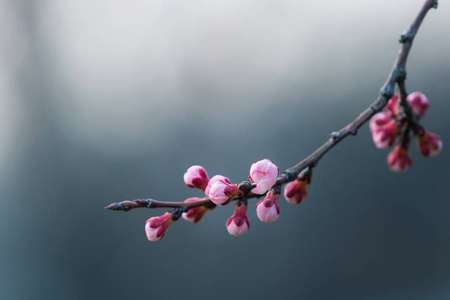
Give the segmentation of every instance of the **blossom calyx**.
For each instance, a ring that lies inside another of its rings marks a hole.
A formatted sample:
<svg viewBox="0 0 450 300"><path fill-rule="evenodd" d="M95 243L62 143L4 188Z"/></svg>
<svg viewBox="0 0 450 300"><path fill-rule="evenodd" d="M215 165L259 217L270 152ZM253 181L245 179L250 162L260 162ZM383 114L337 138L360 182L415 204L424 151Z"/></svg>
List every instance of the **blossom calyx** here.
<svg viewBox="0 0 450 300"><path fill-rule="evenodd" d="M201 190L204 191L208 183L209 179L205 169L201 166L197 165L194 165L189 168L188 169L184 175L184 181L187 186L191 188L196 188Z"/></svg>
<svg viewBox="0 0 450 300"><path fill-rule="evenodd" d="M200 221L209 209L207 207L203 206L199 206L190 209L186 212L183 213L182 216L185 220L194 223L196 223ZM194 198L189 198L184 201L184 203L192 203L197 202L203 200L201 198L193 197Z"/></svg>
<svg viewBox="0 0 450 300"><path fill-rule="evenodd" d="M370 128L372 135L373 141L376 147L380 149L384 149L392 147L395 141L397 134L399 130L397 123L388 113L382 112L376 114L371 118L370 123Z"/></svg>
<svg viewBox="0 0 450 300"><path fill-rule="evenodd" d="M272 163L269 159L264 159L254 163L251 166L249 178L256 183L256 187L252 191L253 193L261 195L271 188L276 182L279 171L278 167Z"/></svg>
<svg viewBox="0 0 450 300"><path fill-rule="evenodd" d="M443 143L441 138L437 135L428 131L425 130L423 134L418 136L418 141L417 145L420 152L423 156L428 157L432 157L438 155L440 151L441 151L443 147Z"/></svg>
<svg viewBox="0 0 450 300"><path fill-rule="evenodd" d="M278 219L280 213L280 209L278 203L280 197L280 193L276 192L272 189L267 193L265 198L257 203L255 207L257 216L261 222L268 223L272 223Z"/></svg>
<svg viewBox="0 0 450 300"><path fill-rule="evenodd" d="M392 171L399 173L401 173L405 171L412 166L412 160L411 156L410 156L407 148L400 144L398 144L388 156L387 158L387 162L390 169Z"/></svg>
<svg viewBox="0 0 450 300"><path fill-rule="evenodd" d="M234 213L231 217L227 219L226 224L227 230L231 235L238 236L242 235L247 232L250 226L249 220L247 216L247 205L244 201L240 201L235 204L235 209Z"/></svg>
<svg viewBox="0 0 450 300"><path fill-rule="evenodd" d="M413 112L421 118L424 116L429 106L429 102L426 96L423 94L419 92L414 92L410 94L409 94L406 99L411 105Z"/></svg>
<svg viewBox="0 0 450 300"><path fill-rule="evenodd" d="M168 212L163 215L158 217L153 217L147 220L146 222L145 229L147 237L149 241L157 241L164 237L165 233L166 233L168 228L174 221L172 218L172 214Z"/></svg>

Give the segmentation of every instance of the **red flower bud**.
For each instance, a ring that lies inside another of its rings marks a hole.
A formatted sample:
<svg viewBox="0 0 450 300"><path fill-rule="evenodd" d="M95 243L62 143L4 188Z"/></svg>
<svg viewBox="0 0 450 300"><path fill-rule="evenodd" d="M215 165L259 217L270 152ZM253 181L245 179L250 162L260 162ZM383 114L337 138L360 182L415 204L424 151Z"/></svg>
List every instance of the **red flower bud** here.
<svg viewBox="0 0 450 300"><path fill-rule="evenodd" d="M377 148L382 149L388 148L392 146L395 142L396 136L399 130L397 126L396 121L387 113L381 112L383 113L378 113L373 116L370 121L370 129L372 133L372 137L375 144Z"/></svg>
<svg viewBox="0 0 450 300"><path fill-rule="evenodd" d="M291 182L290 182L285 186L284 191L284 196L287 201L292 204L297 205L299 204L307 198L308 194L307 186L307 182L305 180L301 179L297 179Z"/></svg>
<svg viewBox="0 0 450 300"><path fill-rule="evenodd" d="M395 93L391 99L388 102L384 109L389 113L391 117L394 117L398 115L399 113L399 95Z"/></svg>
<svg viewBox="0 0 450 300"><path fill-rule="evenodd" d="M279 216L280 213L280 209L278 203L280 195L278 193L274 193L271 189L266 195L265 199L258 202L255 207L259 220L260 220L265 223L271 223L277 220Z"/></svg>
<svg viewBox="0 0 450 300"><path fill-rule="evenodd" d="M401 146L403 145L397 145L389 155L388 154L387 161L388 165L391 170L392 171L396 172L401 173L405 171L412 166L412 159L409 154L407 149L403 147Z"/></svg>
<svg viewBox="0 0 450 300"><path fill-rule="evenodd" d="M206 196L209 196L209 192L212 185L216 182L220 180L222 180L226 182L231 184L230 180L227 178L221 175L214 175L209 181L205 189L205 192Z"/></svg>
<svg viewBox="0 0 450 300"><path fill-rule="evenodd" d="M196 165L194 165L189 168L184 175L184 181L187 186L191 188L196 188L201 190L204 191L208 183L209 179L205 169L203 167Z"/></svg>
<svg viewBox="0 0 450 300"><path fill-rule="evenodd" d="M235 204L235 210L233 215L226 221L226 226L228 231L230 235L238 236L242 235L247 232L250 226L249 220L247 216L247 205L243 203L239 202Z"/></svg>
<svg viewBox="0 0 450 300"><path fill-rule="evenodd" d="M426 157L430 157L438 155L440 151L441 151L443 147L443 143L441 138L437 135L427 131L426 130L424 134L423 135L418 137L418 141L417 145L419 150L422 155Z"/></svg>
<svg viewBox="0 0 450 300"><path fill-rule="evenodd" d="M215 175L209 182L205 190L205 192L212 202L218 205L227 205L240 194L240 190L236 184L231 184L229 179L220 175Z"/></svg>
<svg viewBox="0 0 450 300"><path fill-rule="evenodd" d="M424 116L429 106L429 102L426 96L423 94L419 92L413 92L407 96L406 100L411 104L413 112L420 117Z"/></svg>
<svg viewBox="0 0 450 300"><path fill-rule="evenodd" d="M209 209L204 206L201 206L193 208L190 209L186 212L182 214L182 217L186 220L193 223L196 223L200 221L208 210ZM184 203L191 203L200 201L203 199L194 197L195 198L189 198L184 201Z"/></svg>
<svg viewBox="0 0 450 300"><path fill-rule="evenodd" d="M164 237L165 233L166 233L168 228L168 227L175 221L171 218L172 214L168 212L161 216L157 217L153 217L151 218L146 221L145 229L148 240L153 241L157 241Z"/></svg>

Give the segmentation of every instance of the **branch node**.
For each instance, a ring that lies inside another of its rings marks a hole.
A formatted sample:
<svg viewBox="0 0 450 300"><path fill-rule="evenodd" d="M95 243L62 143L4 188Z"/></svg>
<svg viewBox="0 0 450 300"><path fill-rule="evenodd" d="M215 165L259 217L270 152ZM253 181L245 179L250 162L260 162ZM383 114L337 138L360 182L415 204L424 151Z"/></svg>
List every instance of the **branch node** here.
<svg viewBox="0 0 450 300"><path fill-rule="evenodd" d="M382 96L384 104L387 104L388 100L392 98L394 94L394 90L393 86L389 85L390 86L384 86L380 91L380 95Z"/></svg>
<svg viewBox="0 0 450 300"><path fill-rule="evenodd" d="M253 188L253 184L251 182L247 181L245 181L241 182L238 186L239 190L241 190L244 194L248 194L252 189Z"/></svg>
<svg viewBox="0 0 450 300"><path fill-rule="evenodd" d="M401 67L395 68L394 72L396 76L396 81L398 82L406 80L406 70L405 66L403 66Z"/></svg>
<svg viewBox="0 0 450 300"><path fill-rule="evenodd" d="M413 36L409 34L408 35L405 31L405 33L401 34L399 41L399 43L404 44L408 42L411 42L413 38Z"/></svg>
<svg viewBox="0 0 450 300"><path fill-rule="evenodd" d="M272 193L279 194L281 193L281 185L277 184L274 186L273 186L271 190L274 192Z"/></svg>
<svg viewBox="0 0 450 300"><path fill-rule="evenodd" d="M177 208L171 211L172 213L171 218L173 219L171 220L177 221L181 216L184 211L184 208L180 207L181 208Z"/></svg>
<svg viewBox="0 0 450 300"><path fill-rule="evenodd" d="M282 173L282 177L283 175L289 183L290 182L294 180L294 179L298 176L294 174L294 173L286 171L283 171Z"/></svg>
<svg viewBox="0 0 450 300"><path fill-rule="evenodd" d="M315 164L313 166L312 164L309 166L304 170L302 172L298 177L299 179L307 182L307 184L309 184L311 183L312 175L312 171Z"/></svg>
<svg viewBox="0 0 450 300"><path fill-rule="evenodd" d="M152 200L150 199L137 199L133 201L143 206L146 206L148 208L152 208L151 206L152 204Z"/></svg>
<svg viewBox="0 0 450 300"><path fill-rule="evenodd" d="M340 138L341 136L341 132L339 131L335 131L331 133L330 136L332 140L335 140Z"/></svg>
<svg viewBox="0 0 450 300"><path fill-rule="evenodd" d="M248 201L247 197L242 197L244 198L240 198L237 202L236 205L239 206L243 205L247 206L248 205Z"/></svg>

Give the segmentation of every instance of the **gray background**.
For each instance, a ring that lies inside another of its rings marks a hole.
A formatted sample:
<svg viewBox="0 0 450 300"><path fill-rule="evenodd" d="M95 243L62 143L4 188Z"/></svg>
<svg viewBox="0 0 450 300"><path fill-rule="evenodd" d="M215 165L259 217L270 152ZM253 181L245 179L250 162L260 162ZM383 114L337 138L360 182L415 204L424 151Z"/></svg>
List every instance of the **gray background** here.
<svg viewBox="0 0 450 300"><path fill-rule="evenodd" d="M236 183L246 179L252 162L268 157L282 170L300 161L324 142L331 131L340 129L374 101L390 70L399 48L398 37L409 25L423 1L413 0L354 1L218 1L143 1L107 0L59 1L55 0L0 1L0 299L276 299L450 299L450 156L446 148L437 158L423 159L412 145L413 168L403 175L391 173L385 163L388 152L374 148L367 125L328 154L316 168L308 200L297 208L280 199L281 217L274 224L259 223L251 201L249 213L251 228L242 238L228 235L224 223L234 210L232 206L217 208L196 225L181 220L173 225L163 240L153 244L145 238L144 223L149 217L162 214L164 210L135 210L127 213L106 211L102 207L116 201L146 197L177 202L202 193L186 188L181 177L190 165L202 164L210 175L223 174ZM408 91L422 90L432 102L423 124L449 143L450 79L450 8L444 0L438 10L430 12L418 34L408 64Z"/></svg>

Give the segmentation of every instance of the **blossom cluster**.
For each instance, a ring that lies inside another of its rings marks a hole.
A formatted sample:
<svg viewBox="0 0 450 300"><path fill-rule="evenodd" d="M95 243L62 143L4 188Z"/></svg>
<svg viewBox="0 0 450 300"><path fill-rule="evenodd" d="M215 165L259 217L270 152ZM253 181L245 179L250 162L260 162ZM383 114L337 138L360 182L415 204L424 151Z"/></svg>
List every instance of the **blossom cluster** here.
<svg viewBox="0 0 450 300"><path fill-rule="evenodd" d="M429 106L429 102L426 96L419 92L413 92L406 97L406 102L401 105L399 95L395 94L388 102L383 111L374 115L370 121L370 128L375 146L380 149L395 148L388 154L387 161L389 167L392 171L400 173L405 171L412 166L412 159L409 153L410 137L410 131L417 139L417 146L419 151L423 156L428 157L436 156L443 149L443 143L441 138L437 135L430 132L420 125L419 122L424 116ZM409 109L411 116L407 116L407 109Z"/></svg>
<svg viewBox="0 0 450 300"><path fill-rule="evenodd" d="M307 187L311 181L312 168L308 167L299 174L295 173L288 177L278 177L280 169L267 158L251 164L249 178L253 182L244 182L240 184L233 184L230 179L222 175L216 175L210 178L204 168L198 165L191 166L184 175L184 182L188 187L197 189L206 194L204 198L193 197L185 200L185 205L168 212L161 216L151 218L146 222L145 229L147 237L150 241L156 241L163 238L169 227L175 221L181 217L190 222L197 223L204 217L207 212L216 206L225 206L235 201L234 213L225 223L228 233L235 236L240 236L246 233L250 227L250 222L247 215L248 203L247 198L263 197L255 206L256 214L259 220L265 223L271 223L276 221L280 214L279 202L281 191L281 182L276 180L285 178L283 182L288 181L284 188L284 197L288 203L299 205L309 196ZM370 119L370 128L374 144L377 148L384 149L394 147L387 159L389 168L395 172L402 172L408 169L412 164L412 160L408 151L412 134L416 137L418 150L425 157L435 156L441 151L443 144L440 137L426 130L419 122L425 115L430 102L421 92L415 92L402 99L396 94L389 100L383 111L376 114ZM205 199L209 199L208 205L204 205Z"/></svg>
<svg viewBox="0 0 450 300"><path fill-rule="evenodd" d="M205 169L197 164L189 168L184 175L184 182L188 187L198 189L204 192L206 196L217 206L223 206L229 204L231 201L236 200L235 209L233 215L227 219L225 224L229 234L236 236L240 236L247 232L250 227L250 223L247 214L248 201L246 199L245 194L237 184L233 184L227 177L220 175L215 175L210 179ZM281 191L281 186L277 184L277 180L279 173L279 168L268 159L263 159L251 165L249 177L253 183L249 183L251 188L250 192L256 196L264 196L264 199L258 202L255 207L257 216L259 220L265 223L271 223L276 221L280 214L279 200ZM284 191L284 196L288 203L298 205L308 196L307 186L310 182L311 177L311 173L308 169L300 174L297 178L286 185ZM164 215L148 219L146 223L145 229L147 237L150 241L156 241L163 238L169 227L177 218L176 212L167 212ZM181 212L181 216L187 221L195 223L199 222L203 217L211 208L206 206L197 206ZM184 203L195 203L204 199L195 197L184 200Z"/></svg>

